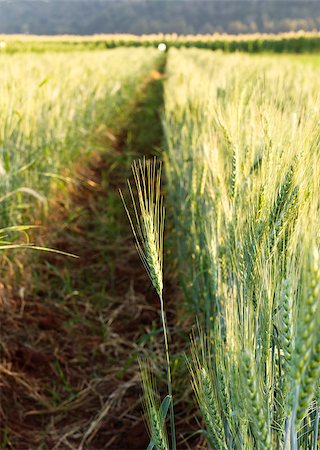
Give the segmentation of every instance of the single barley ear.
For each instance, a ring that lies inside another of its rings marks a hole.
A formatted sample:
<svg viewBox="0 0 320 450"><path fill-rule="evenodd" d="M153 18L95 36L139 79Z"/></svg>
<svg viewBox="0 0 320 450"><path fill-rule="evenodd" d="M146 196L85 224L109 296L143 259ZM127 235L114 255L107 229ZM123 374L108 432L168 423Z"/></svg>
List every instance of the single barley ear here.
<svg viewBox="0 0 320 450"><path fill-rule="evenodd" d="M231 197L233 199L235 197L237 180L237 172L238 168L237 159L237 155L235 147L233 147L232 152L232 170L230 183Z"/></svg>
<svg viewBox="0 0 320 450"><path fill-rule="evenodd" d="M279 186L275 200L270 212L269 219L269 227L271 231L274 230L277 221L287 201L288 201L289 195L292 189L294 173L295 169L295 165L291 165L288 170L281 185Z"/></svg>
<svg viewBox="0 0 320 450"><path fill-rule="evenodd" d="M225 435L221 418L218 408L218 406L214 391L213 383L206 369L203 366L200 371L200 381L202 393L203 398L201 399L202 403L203 412L205 412L204 417L209 430L212 435L213 441L214 439L222 450L226 449L225 442Z"/></svg>
<svg viewBox="0 0 320 450"><path fill-rule="evenodd" d="M145 362L139 361L143 392L143 402L152 443L157 450L169 450L168 439L165 424L165 417L166 413L162 413L158 396L156 392L156 387L154 379L151 372L150 366Z"/></svg>
<svg viewBox="0 0 320 450"><path fill-rule="evenodd" d="M316 393L317 383L319 382L320 374L320 340L315 346L313 351L307 368L305 372L303 377L302 382L299 393L297 409L296 416L296 424L298 424L304 417L307 412L314 397L316 397Z"/></svg>
<svg viewBox="0 0 320 450"><path fill-rule="evenodd" d="M263 450L272 450L269 421L265 409L258 387L257 380L257 372L254 368L252 358L246 353L243 354L242 363L243 381L245 388L245 396L248 415L250 418L250 422L259 448Z"/></svg>
<svg viewBox="0 0 320 450"><path fill-rule="evenodd" d="M226 375L226 371L222 364L220 363L217 368L217 382L219 386L220 396L221 402L223 407L223 411L225 416L229 422L232 414L232 408L230 398L230 389L227 383Z"/></svg>
<svg viewBox="0 0 320 450"><path fill-rule="evenodd" d="M293 346L293 339L294 341L293 332L293 316L292 318L293 305L292 298L290 290L290 282L291 281L287 280L283 283L282 296L282 342L286 364L286 370L288 370L292 358Z"/></svg>
<svg viewBox="0 0 320 450"><path fill-rule="evenodd" d="M216 392L217 386L213 381L213 375L206 364L206 360L210 359L209 354L210 351L205 337L202 334L200 340L200 346L196 341L195 337L192 338L192 344L191 349L192 359L187 361L192 379L192 386L205 424L207 437L213 449L218 450L225 450L227 449L225 432L221 416L221 409L217 399Z"/></svg>
<svg viewBox="0 0 320 450"><path fill-rule="evenodd" d="M298 199L299 187L295 186L290 194L287 200L284 204L281 211L279 212L279 216L274 225L270 233L270 251L273 249L274 245L278 243L280 238L284 235L284 231L294 227L296 221L297 215Z"/></svg>
<svg viewBox="0 0 320 450"><path fill-rule="evenodd" d="M133 232L136 242L137 250L142 261L154 287L160 297L162 297L163 287L163 241L165 210L161 193L161 163L155 159L149 160L143 159L142 161L134 162L132 169L135 184L136 194L136 198L129 180L128 185L131 197L132 207L133 212L130 213L121 191L120 192Z"/></svg>
<svg viewBox="0 0 320 450"><path fill-rule="evenodd" d="M304 300L301 312L301 318L299 323L299 327L296 338L296 343L294 353L294 358L291 365L292 377L295 381L297 386L301 385L304 373L311 354L314 343L314 334L317 328L317 323L319 320L320 310L319 306L320 288L320 272L318 264L318 253L315 249L312 268L311 266L311 276L309 292Z"/></svg>

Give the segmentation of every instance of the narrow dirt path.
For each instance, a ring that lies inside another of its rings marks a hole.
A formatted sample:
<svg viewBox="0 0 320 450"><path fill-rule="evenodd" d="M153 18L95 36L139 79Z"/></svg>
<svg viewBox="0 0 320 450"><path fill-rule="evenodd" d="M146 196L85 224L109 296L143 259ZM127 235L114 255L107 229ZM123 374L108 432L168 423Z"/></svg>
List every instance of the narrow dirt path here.
<svg viewBox="0 0 320 450"><path fill-rule="evenodd" d="M116 137L109 132L98 145L106 145L107 150L92 157L89 167L76 170L82 183L71 190L68 207L56 201L55 219L50 225L50 246L79 255L78 261L52 254L37 255L33 258L31 282L35 285L31 294L17 293L14 298L5 298L2 316L4 342L2 348L2 396L1 405L2 427L1 448L22 449L142 449L148 445L148 436L141 416L140 387L136 357L157 348L157 337L160 333L157 300L137 255L119 195L118 189L125 186L132 159L144 155L152 155L161 144L162 132L159 111L162 104L162 73L153 71L143 87L140 98L128 122ZM164 59L158 70L163 69Z"/></svg>

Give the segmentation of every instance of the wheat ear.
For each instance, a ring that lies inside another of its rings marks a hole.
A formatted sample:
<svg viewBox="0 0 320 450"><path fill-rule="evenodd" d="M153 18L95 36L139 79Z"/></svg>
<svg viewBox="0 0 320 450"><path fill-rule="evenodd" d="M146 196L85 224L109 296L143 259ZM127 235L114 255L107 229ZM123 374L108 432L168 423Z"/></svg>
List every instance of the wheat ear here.
<svg viewBox="0 0 320 450"><path fill-rule="evenodd" d="M168 334L164 307L163 290L163 242L165 210L161 193L161 163L155 158L148 161L145 158L141 161L135 162L132 168L137 194L137 201L129 181L128 185L131 197L134 213L132 217L120 191L136 242L137 250L160 300L161 318L163 330L167 371L167 378L168 394L171 398L170 407L170 418L172 445L172 450L176 450L176 443L174 419L173 400L170 357L169 353Z"/></svg>

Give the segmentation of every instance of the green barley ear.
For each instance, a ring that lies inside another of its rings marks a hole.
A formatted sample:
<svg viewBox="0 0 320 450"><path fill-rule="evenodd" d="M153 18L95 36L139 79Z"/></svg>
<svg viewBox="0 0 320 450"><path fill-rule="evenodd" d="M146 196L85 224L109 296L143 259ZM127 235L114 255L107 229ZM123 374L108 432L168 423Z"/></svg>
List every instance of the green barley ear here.
<svg viewBox="0 0 320 450"><path fill-rule="evenodd" d="M283 284L282 295L282 343L284 354L286 362L286 371L290 366L290 362L292 358L293 346L294 339L293 334L293 316L292 318L293 311L293 307L292 294L290 291L290 280L285 280Z"/></svg>
<svg viewBox="0 0 320 450"><path fill-rule="evenodd" d="M163 240L165 209L163 203L163 198L161 194L161 163L155 159L148 161L144 158L142 161L134 162L132 169L137 193L137 199L135 198L132 187L128 180L128 185L131 197L134 213L131 215L121 192L120 193L135 237L137 250L149 276L160 298L162 296L163 286Z"/></svg>
<svg viewBox="0 0 320 450"><path fill-rule="evenodd" d="M295 379L297 386L301 385L305 371L314 343L315 332L317 329L319 324L320 308L319 304L320 290L320 270L318 260L318 253L315 249L311 270L310 281L310 288L303 303L303 307L301 309L301 317L296 337L295 353L295 357L292 363L292 378Z"/></svg>
<svg viewBox="0 0 320 450"><path fill-rule="evenodd" d="M320 335L319 331L320 321L320 305L319 301L320 293L320 279L319 258L318 249L315 247L310 273L311 271L310 289L307 297L305 301L305 306L302 319L303 325L299 331L297 339L298 343L297 348L297 354L300 355L296 365L297 371L296 378L299 387L296 411L296 425L298 425L308 411L311 403L316 397L316 391L317 385L320 375Z"/></svg>
<svg viewBox="0 0 320 450"><path fill-rule="evenodd" d="M221 414L221 410L216 393L217 386L213 379L213 371L208 368L207 361L210 360L208 346L205 341L205 339L202 335L201 340L200 348L193 337L191 350L192 356L191 361L188 361L188 364L192 379L192 385L206 428L208 440L213 449L218 450L223 450L227 449L225 431L223 425Z"/></svg>
<svg viewBox="0 0 320 450"><path fill-rule="evenodd" d="M285 176L283 181L280 185L275 199L274 204L271 210L269 219L270 229L274 227L276 220L281 212L288 198L292 188L295 168L295 165L292 164L289 168Z"/></svg>
<svg viewBox="0 0 320 450"><path fill-rule="evenodd" d="M200 370L200 379L199 377L202 400L202 410L204 414L204 418L208 427L208 429L212 437L211 441L214 439L219 448L224 449L226 448L225 443L225 435L217 401L214 390L212 378L210 376L208 371L204 366Z"/></svg>
<svg viewBox="0 0 320 450"><path fill-rule="evenodd" d="M268 421L265 409L258 386L257 379L257 372L253 365L253 361L249 354L243 352L242 367L244 377L243 382L245 387L246 405L248 414L254 435L258 444L258 448L264 450L272 450L269 421Z"/></svg>
<svg viewBox="0 0 320 450"><path fill-rule="evenodd" d="M232 159L232 169L230 185L231 193L231 198L233 199L235 197L237 180L237 169L238 171L237 156L236 150L233 146Z"/></svg>
<svg viewBox="0 0 320 450"><path fill-rule="evenodd" d="M174 420L173 398L169 349L167 327L164 307L163 290L163 242L165 211L163 203L163 197L161 194L161 163L155 158L148 160L144 159L134 163L132 168L137 194L137 201L129 181L128 184L134 213L131 215L122 195L121 190L120 192L136 241L137 250L155 289L160 299L161 315L163 330L167 371L167 377L168 395L170 399L170 420L171 430L172 450L176 450L176 440Z"/></svg>
<svg viewBox="0 0 320 450"><path fill-rule="evenodd" d="M159 399L156 393L156 385L149 366L146 362L139 361L143 391L143 402L146 414L146 417L152 441L156 449L157 450L169 450L167 435L165 425L165 418L161 416Z"/></svg>
<svg viewBox="0 0 320 450"><path fill-rule="evenodd" d="M302 420L307 412L310 406L311 402L316 395L317 384L319 380L320 376L320 339L316 344L314 348L308 365L303 378L299 393L297 409L296 416L296 423Z"/></svg>

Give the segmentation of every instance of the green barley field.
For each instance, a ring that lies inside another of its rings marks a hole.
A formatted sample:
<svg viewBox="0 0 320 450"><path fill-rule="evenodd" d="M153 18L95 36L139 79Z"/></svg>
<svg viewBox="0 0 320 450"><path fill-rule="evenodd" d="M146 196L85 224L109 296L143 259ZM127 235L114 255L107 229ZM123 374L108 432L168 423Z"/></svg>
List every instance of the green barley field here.
<svg viewBox="0 0 320 450"><path fill-rule="evenodd" d="M255 52L211 50L213 39L186 37L158 50L159 36L147 37L129 46L121 45L121 36L103 48L100 38L98 48L66 48L65 38L39 51L39 40L25 49L8 50L4 35L0 52L0 223L1 274L0 287L1 344L0 381L1 449L228 450L318 450L320 441L320 56L310 50L317 37L305 37L301 53L293 51L298 41L286 53L287 40L259 44L259 35L254 35Z"/></svg>

